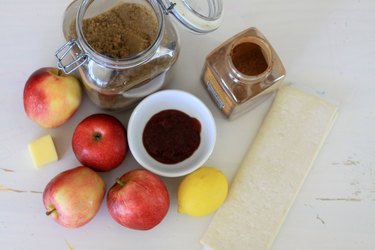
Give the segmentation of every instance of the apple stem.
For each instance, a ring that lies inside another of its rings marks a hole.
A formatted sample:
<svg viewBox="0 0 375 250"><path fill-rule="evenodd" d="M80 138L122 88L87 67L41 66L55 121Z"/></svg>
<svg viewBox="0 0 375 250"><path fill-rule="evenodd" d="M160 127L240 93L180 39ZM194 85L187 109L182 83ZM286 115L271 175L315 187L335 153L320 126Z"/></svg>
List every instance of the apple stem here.
<svg viewBox="0 0 375 250"><path fill-rule="evenodd" d="M102 137L101 133L97 132L94 134L94 140L96 141L100 141Z"/></svg>
<svg viewBox="0 0 375 250"><path fill-rule="evenodd" d="M119 178L117 178L116 181L119 185L124 186L125 184L126 183Z"/></svg>
<svg viewBox="0 0 375 250"><path fill-rule="evenodd" d="M61 76L63 72L61 72L63 71L59 69L57 73L58 76Z"/></svg>
<svg viewBox="0 0 375 250"><path fill-rule="evenodd" d="M56 211L55 207L54 209L47 211L46 212L47 217L48 216L52 214L52 213Z"/></svg>

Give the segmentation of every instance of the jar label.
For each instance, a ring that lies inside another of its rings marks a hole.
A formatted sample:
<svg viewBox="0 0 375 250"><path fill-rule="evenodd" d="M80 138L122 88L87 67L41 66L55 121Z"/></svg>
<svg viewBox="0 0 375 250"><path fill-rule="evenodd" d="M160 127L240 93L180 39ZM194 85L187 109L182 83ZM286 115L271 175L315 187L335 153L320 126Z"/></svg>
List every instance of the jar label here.
<svg viewBox="0 0 375 250"><path fill-rule="evenodd" d="M225 106L223 102L220 98L211 84L209 80L207 83L207 89L210 95L220 110L223 110Z"/></svg>

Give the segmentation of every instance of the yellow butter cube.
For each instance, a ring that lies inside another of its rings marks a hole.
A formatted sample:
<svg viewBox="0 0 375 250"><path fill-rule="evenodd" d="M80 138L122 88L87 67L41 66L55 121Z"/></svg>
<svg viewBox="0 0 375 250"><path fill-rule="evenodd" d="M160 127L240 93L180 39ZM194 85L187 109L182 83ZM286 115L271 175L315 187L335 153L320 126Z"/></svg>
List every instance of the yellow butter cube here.
<svg viewBox="0 0 375 250"><path fill-rule="evenodd" d="M28 145L34 164L37 168L39 168L44 165L51 163L58 160L58 158L54 143L51 136L49 135L45 135Z"/></svg>

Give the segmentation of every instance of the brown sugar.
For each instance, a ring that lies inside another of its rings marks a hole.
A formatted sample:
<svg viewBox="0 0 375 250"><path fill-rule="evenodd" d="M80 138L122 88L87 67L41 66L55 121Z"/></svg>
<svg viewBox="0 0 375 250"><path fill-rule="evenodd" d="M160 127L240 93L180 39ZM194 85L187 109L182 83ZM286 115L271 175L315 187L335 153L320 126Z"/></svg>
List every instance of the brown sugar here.
<svg viewBox="0 0 375 250"><path fill-rule="evenodd" d="M246 75L253 76L258 75L262 73L267 69L268 65L264 55L260 46L254 43L249 42L245 42L237 45L232 49L231 53L231 57L233 64L238 71Z"/></svg>
<svg viewBox="0 0 375 250"><path fill-rule="evenodd" d="M84 36L87 42L93 49L99 53L115 59L125 59L135 55L145 50L152 45L156 38L158 31L158 22L156 17L152 10L141 4L133 3L122 3L99 15L83 20L83 24L82 28Z"/></svg>
<svg viewBox="0 0 375 250"><path fill-rule="evenodd" d="M100 107L107 110L121 111L134 106L138 100L148 93L147 85L151 85L150 89L154 88L156 84L164 83L171 79L165 74L176 61L179 51L179 46L174 28L170 22L165 22L165 29L160 30L158 17L152 8L140 3L121 3L95 16L86 17L81 21L73 17L65 30L67 40L77 40L79 45L84 45L83 50L77 46L73 46L71 54L74 60L83 53L88 54L88 62L85 67L78 68L83 83L91 100ZM140 63L132 64L132 61L126 61L139 53L145 53L148 57ZM106 56L111 60L105 61L85 48L89 46L95 51ZM154 44L159 39L158 50L147 49ZM83 38L77 33L76 26L81 27ZM125 64L120 63L116 60L125 60ZM115 25L123 28L115 28L109 24ZM119 36L114 39L117 31ZM116 68L111 67L116 64Z"/></svg>

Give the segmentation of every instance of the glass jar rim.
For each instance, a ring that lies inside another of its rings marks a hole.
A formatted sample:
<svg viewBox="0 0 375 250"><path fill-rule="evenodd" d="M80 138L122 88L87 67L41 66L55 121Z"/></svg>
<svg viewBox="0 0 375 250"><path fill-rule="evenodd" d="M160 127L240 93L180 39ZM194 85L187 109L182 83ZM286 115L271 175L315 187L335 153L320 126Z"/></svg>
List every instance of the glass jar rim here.
<svg viewBox="0 0 375 250"><path fill-rule="evenodd" d="M162 7L165 14L171 14L185 27L192 31L200 34L205 33L211 32L215 30L220 26L222 18L223 12L223 5L222 0L201 0L197 1L185 0L157 0Z"/></svg>
<svg viewBox="0 0 375 250"><path fill-rule="evenodd" d="M158 21L158 32L153 42L149 47L142 51L136 54L126 58L117 59L106 56L98 52L90 46L85 37L82 29L82 25L84 18L86 12L89 7L95 0L83 0L81 4L77 13L76 24L77 39L79 42L83 50L88 56L91 59L95 61L100 64L104 64L109 67L116 68L123 68L136 66L141 64L150 59L156 52L160 45L163 35L165 27L165 21L163 11L160 5L154 1L143 1L148 3L152 8Z"/></svg>
<svg viewBox="0 0 375 250"><path fill-rule="evenodd" d="M248 83L253 83L254 81L258 81L263 79L269 75L272 69L273 65L273 55L272 50L268 43L263 39L258 37L248 36L246 36L232 42L228 48L226 54L228 58L226 61L233 74L238 78L250 82ZM249 75L245 74L236 68L236 67L233 62L231 55L232 50L237 46L244 43L252 43L258 45L264 54L263 55L265 59L267 62L267 68L262 72L256 75Z"/></svg>

